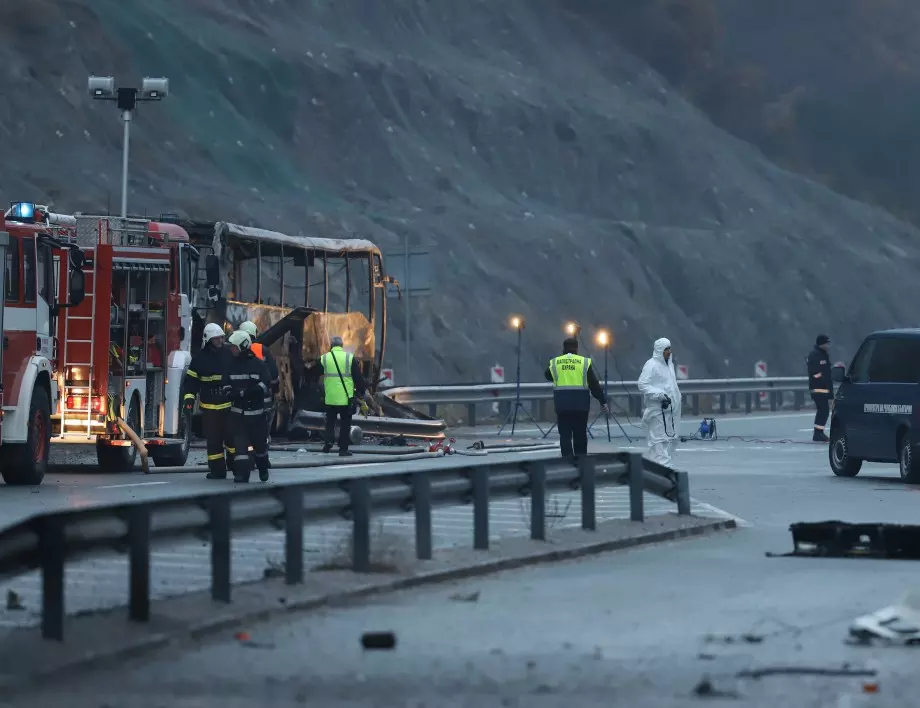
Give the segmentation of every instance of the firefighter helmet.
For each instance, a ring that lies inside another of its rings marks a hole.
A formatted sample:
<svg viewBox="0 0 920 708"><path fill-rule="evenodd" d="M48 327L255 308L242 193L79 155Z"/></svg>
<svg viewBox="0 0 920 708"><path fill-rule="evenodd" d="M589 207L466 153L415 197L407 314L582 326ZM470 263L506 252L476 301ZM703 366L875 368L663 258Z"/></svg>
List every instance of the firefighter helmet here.
<svg viewBox="0 0 920 708"><path fill-rule="evenodd" d="M250 336L250 338L255 338L258 334L258 330L256 325L251 321L245 321L239 326L238 330L244 332Z"/></svg>
<svg viewBox="0 0 920 708"><path fill-rule="evenodd" d="M203 334L203 344L207 344L212 338L219 337L224 337L225 335L223 328L219 324L213 323L209 323L204 327Z"/></svg>
<svg viewBox="0 0 920 708"><path fill-rule="evenodd" d="M237 330L230 335L228 342L230 345L237 346L242 351L246 351L250 349L251 345L251 338L247 333L241 330Z"/></svg>

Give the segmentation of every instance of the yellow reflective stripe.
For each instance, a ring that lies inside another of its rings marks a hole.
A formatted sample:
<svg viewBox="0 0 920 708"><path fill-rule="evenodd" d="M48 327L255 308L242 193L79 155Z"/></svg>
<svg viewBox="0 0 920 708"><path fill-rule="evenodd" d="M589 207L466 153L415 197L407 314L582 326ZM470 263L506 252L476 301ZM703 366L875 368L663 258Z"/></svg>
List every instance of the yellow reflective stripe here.
<svg viewBox="0 0 920 708"><path fill-rule="evenodd" d="M207 458L208 461L220 460L224 457L224 453L220 453L216 454L208 455Z"/></svg>
<svg viewBox="0 0 920 708"><path fill-rule="evenodd" d="M187 375L188 375L195 378L200 378L198 373L193 370L189 369L187 371Z"/></svg>
<svg viewBox="0 0 920 708"><path fill-rule="evenodd" d="M185 400L190 400L188 399L194 400L195 398L195 394L190 393L186 393L184 397Z"/></svg>
<svg viewBox="0 0 920 708"><path fill-rule="evenodd" d="M200 379L203 382L216 382L222 380L222 374L216 374L218 375L205 376L201 376Z"/></svg>
<svg viewBox="0 0 920 708"><path fill-rule="evenodd" d="M223 410L229 408L231 404L230 402L224 402L226 403L216 404L200 403L200 408L208 410Z"/></svg>
<svg viewBox="0 0 920 708"><path fill-rule="evenodd" d="M225 450L227 453L234 454L236 453L236 448L234 447L230 447L225 445Z"/></svg>

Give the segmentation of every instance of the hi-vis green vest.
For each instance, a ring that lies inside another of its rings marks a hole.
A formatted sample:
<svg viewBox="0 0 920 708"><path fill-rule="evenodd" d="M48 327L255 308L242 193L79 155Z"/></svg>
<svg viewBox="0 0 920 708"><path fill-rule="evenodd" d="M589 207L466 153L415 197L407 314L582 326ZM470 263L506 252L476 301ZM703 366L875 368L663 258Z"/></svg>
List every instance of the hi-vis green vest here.
<svg viewBox="0 0 920 708"><path fill-rule="evenodd" d="M342 347L335 347L321 357L324 375L325 404L331 406L347 406L354 395L354 383L351 374L353 355L344 351ZM341 379L338 373L341 372Z"/></svg>
<svg viewBox="0 0 920 708"><path fill-rule="evenodd" d="M564 411L586 411L590 409L590 393L588 385L588 370L591 364L590 358L574 354L564 354L551 360L549 368L553 379L555 408L557 412Z"/></svg>

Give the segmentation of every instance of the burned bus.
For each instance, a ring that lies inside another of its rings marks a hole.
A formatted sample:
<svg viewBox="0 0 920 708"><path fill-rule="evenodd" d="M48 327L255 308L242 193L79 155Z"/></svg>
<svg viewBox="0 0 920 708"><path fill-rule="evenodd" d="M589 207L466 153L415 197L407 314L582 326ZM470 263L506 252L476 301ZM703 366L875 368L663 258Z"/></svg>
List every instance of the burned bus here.
<svg viewBox="0 0 920 708"><path fill-rule="evenodd" d="M384 276L381 251L372 242L361 239L329 239L297 236L224 222L194 222L176 220L189 234L190 239L201 251L205 265L198 283L199 295L192 335L193 354L201 345L202 328L211 321L222 325L228 332L249 319L259 327L259 341L270 348L279 366L281 389L277 398L276 431L284 431L293 413L298 409L318 410L315 399L321 389L304 372L329 348L331 336L342 336L346 350L354 354L374 393L379 379L386 345L386 284L391 281Z"/></svg>

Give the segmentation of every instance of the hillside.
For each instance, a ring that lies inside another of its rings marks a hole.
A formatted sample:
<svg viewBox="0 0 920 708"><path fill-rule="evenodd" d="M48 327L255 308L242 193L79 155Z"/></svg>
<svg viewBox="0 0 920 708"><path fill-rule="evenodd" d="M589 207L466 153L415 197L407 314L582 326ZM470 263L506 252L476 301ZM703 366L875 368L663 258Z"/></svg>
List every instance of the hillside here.
<svg viewBox="0 0 920 708"><path fill-rule="evenodd" d="M524 377L535 380L548 357L558 352L565 318L613 328L623 376L633 379L658 336L668 336L693 377L751 374L755 359L765 358L774 374L797 374L818 330L830 333L840 354L849 354L867 329L912 324L920 253L916 231L893 217L777 168L756 149L720 130L644 63L612 42L603 3L489 3L473 0L315 2L228 0L126 3L115 0L31 0L0 9L3 108L0 112L1 183L7 199L49 199L59 210L118 208L121 126L114 106L91 102L84 91L87 74L114 74L123 83L143 75L168 75L173 95L159 105L142 106L132 135L131 211L172 211L318 235L361 234L387 250L400 247L404 233L436 254L434 294L413 301L414 382L483 380L496 360L512 367L514 339L504 323L512 311L528 317ZM388 358L402 381L402 310L393 313Z"/></svg>

